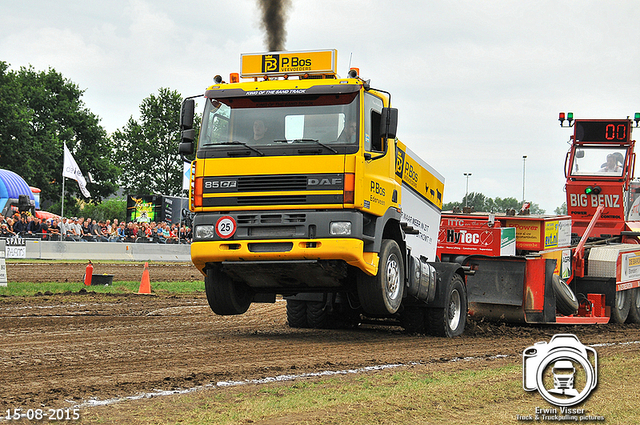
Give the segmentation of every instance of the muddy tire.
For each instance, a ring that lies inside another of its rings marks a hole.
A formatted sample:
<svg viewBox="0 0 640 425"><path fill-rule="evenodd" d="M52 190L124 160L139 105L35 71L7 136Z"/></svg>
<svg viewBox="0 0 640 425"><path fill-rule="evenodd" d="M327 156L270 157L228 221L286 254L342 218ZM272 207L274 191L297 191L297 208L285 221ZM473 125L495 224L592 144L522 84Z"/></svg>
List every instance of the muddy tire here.
<svg viewBox="0 0 640 425"><path fill-rule="evenodd" d="M402 301L404 285L404 271L403 258L398 244L394 240L386 239L382 241L379 259L378 272L376 276L369 276L362 272L358 273L357 286L358 294L361 305L365 313L376 316L388 316L397 312Z"/></svg>
<svg viewBox="0 0 640 425"><path fill-rule="evenodd" d="M317 329L325 329L330 328L330 317L325 308L325 302L314 302L310 301L306 303L306 317L309 327Z"/></svg>
<svg viewBox="0 0 640 425"><path fill-rule="evenodd" d="M288 324L291 328L308 328L309 326L307 319L307 304L305 301L295 300L286 300L287 303L286 308L286 312Z"/></svg>
<svg viewBox="0 0 640 425"><path fill-rule="evenodd" d="M465 330L468 308L466 288L462 278L459 274L454 273L449 283L445 293L444 308L432 308L428 309L428 330L431 335L445 337L455 337L461 335Z"/></svg>
<svg viewBox="0 0 640 425"><path fill-rule="evenodd" d="M219 315L237 315L245 313L248 309L251 303L254 294L246 284L239 282L235 282L227 275L216 269L210 268L207 272L205 279L205 289L208 302L210 307L213 312Z"/></svg>
<svg viewBox="0 0 640 425"><path fill-rule="evenodd" d="M407 306L400 314L400 322L402 327L406 332L410 334L419 333L425 333L427 320L426 309L422 307L416 306Z"/></svg>
<svg viewBox="0 0 640 425"><path fill-rule="evenodd" d="M630 299L630 308L629 313L626 320L627 323L640 323L640 288L634 288L629 291Z"/></svg>
<svg viewBox="0 0 640 425"><path fill-rule="evenodd" d="M625 323L629 314L631 306L631 291L628 290L624 291L615 291L615 297L611 306L611 322L620 324Z"/></svg>
<svg viewBox="0 0 640 425"><path fill-rule="evenodd" d="M559 278L559 276L554 274L552 278L552 283L556 301L556 310L563 315L567 316L578 313L579 303L577 298L569 286Z"/></svg>

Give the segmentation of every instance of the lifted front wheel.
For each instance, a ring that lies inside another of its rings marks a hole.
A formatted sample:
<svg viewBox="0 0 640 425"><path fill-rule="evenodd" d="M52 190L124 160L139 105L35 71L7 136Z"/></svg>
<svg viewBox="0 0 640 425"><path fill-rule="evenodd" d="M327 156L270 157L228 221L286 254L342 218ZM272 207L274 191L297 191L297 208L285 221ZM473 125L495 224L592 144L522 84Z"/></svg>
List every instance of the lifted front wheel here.
<svg viewBox="0 0 640 425"><path fill-rule="evenodd" d="M237 315L245 313L248 309L251 303L253 297L253 293L247 285L241 282L235 282L226 274L215 268L208 268L205 280L205 289L209 305L213 312L219 315Z"/></svg>

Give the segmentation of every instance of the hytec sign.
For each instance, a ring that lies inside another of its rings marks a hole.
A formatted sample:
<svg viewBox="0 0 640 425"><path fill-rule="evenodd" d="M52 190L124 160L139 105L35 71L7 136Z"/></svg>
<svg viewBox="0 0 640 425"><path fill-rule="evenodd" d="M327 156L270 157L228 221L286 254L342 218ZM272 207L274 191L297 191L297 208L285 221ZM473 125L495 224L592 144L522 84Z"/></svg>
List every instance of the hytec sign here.
<svg viewBox="0 0 640 425"><path fill-rule="evenodd" d="M515 255L516 241L516 233L514 228L482 228L454 227L444 226L440 229L438 241L438 251L443 253L458 254L480 254L500 256L510 256Z"/></svg>

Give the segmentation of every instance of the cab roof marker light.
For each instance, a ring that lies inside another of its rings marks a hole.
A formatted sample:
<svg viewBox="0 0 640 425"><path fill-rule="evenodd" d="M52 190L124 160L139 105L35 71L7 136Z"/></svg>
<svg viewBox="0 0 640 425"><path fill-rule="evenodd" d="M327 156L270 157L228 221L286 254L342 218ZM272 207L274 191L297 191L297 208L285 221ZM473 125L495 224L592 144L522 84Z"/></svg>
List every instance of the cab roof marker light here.
<svg viewBox="0 0 640 425"><path fill-rule="evenodd" d="M598 186L589 186L585 188L585 194L590 194L597 195L601 193L601 188Z"/></svg>
<svg viewBox="0 0 640 425"><path fill-rule="evenodd" d="M567 120L568 122L568 127L572 127L573 125L572 123L574 119L574 116L572 112L567 113L563 112L559 112L559 117L558 119L560 122L561 127L567 127L565 126L564 125L564 121Z"/></svg>
<svg viewBox="0 0 640 425"><path fill-rule="evenodd" d="M636 127L638 127L640 122L640 112L636 112L634 115L634 122L636 123Z"/></svg>
<svg viewBox="0 0 640 425"><path fill-rule="evenodd" d="M238 83L239 81L239 73L231 73L230 76L230 83Z"/></svg>

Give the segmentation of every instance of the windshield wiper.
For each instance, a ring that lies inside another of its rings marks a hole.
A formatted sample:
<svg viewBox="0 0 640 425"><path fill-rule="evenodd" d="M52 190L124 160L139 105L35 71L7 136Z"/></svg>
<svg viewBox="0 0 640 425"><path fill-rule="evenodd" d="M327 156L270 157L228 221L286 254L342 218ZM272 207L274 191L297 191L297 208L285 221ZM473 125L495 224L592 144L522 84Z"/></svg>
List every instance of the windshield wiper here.
<svg viewBox="0 0 640 425"><path fill-rule="evenodd" d="M339 152L338 151L331 147L315 139L306 139L302 138L304 139L296 139L291 141L291 143L301 143L312 142L317 144L337 154Z"/></svg>
<svg viewBox="0 0 640 425"><path fill-rule="evenodd" d="M221 145L241 145L257 153L261 156L264 156L264 153L257 149L251 146L244 142L238 141L225 141L227 142L222 142L218 144Z"/></svg>

